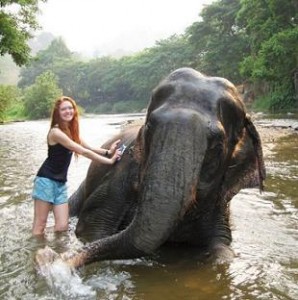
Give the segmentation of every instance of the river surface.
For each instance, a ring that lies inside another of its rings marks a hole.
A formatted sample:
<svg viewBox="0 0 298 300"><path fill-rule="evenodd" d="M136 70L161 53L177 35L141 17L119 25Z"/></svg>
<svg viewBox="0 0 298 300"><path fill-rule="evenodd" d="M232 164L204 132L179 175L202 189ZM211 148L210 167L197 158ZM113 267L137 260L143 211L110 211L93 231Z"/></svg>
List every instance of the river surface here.
<svg viewBox="0 0 298 300"><path fill-rule="evenodd" d="M30 236L33 217L33 203L31 197L32 183L37 170L47 155L46 136L49 126L49 120L5 124L0 126L0 272L0 299L44 300L57 299L108 299L159 300L163 299L176 300L184 299L197 300L237 299L241 300L262 299L298 299L298 133L279 140L266 157L267 174L266 191L260 194L257 189L244 189L232 200L231 215L233 235L232 247L237 255L231 263L218 265L198 262L194 250L168 250L165 254L150 258L97 262L72 273L62 265L57 264L43 277L35 270L34 255L38 249L48 245L59 252L79 247L80 243L73 234L76 220L71 218L70 232L58 235L48 232L44 239L37 239ZM81 133L85 140L92 145L100 145L113 134L119 132L121 122L141 117L138 115L102 115L81 118ZM73 160L70 167L68 184L70 193L76 189L85 176L89 163L87 159L80 157L77 161ZM53 219L50 215L48 226L53 225Z"/></svg>

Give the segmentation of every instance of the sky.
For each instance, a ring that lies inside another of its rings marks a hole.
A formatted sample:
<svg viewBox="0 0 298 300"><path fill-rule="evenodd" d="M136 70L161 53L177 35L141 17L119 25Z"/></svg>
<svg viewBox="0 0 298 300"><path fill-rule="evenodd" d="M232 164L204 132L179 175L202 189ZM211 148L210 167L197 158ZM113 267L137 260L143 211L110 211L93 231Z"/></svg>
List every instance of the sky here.
<svg viewBox="0 0 298 300"><path fill-rule="evenodd" d="M194 22L199 20L199 14L204 5L212 3L215 0L49 0L45 3L41 3L40 8L41 12L38 16L39 23L42 27L42 31L50 32L56 36L61 36L70 50L90 55L104 55L111 54L121 49L127 52L136 52L148 47L152 47L156 41L167 38L174 34L180 34L184 32L186 28Z"/></svg>

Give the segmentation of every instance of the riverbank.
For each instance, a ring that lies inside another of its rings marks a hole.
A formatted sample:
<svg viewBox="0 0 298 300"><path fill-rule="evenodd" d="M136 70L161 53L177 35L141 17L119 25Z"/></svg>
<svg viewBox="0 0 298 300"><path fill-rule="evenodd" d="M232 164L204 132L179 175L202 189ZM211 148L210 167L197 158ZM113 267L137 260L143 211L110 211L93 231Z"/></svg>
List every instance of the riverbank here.
<svg viewBox="0 0 298 300"><path fill-rule="evenodd" d="M260 135L262 142L263 151L264 157L268 156L277 143L279 139L288 136L292 134L298 134L298 131L296 131L291 128L270 127L265 127L260 125L256 125L257 129Z"/></svg>
<svg viewBox="0 0 298 300"><path fill-rule="evenodd" d="M257 125L256 127L260 135L261 139L264 144L270 143L274 143L279 139L285 136L287 136L293 134L298 134L298 131L294 130L291 128L270 127L260 125Z"/></svg>
<svg viewBox="0 0 298 300"><path fill-rule="evenodd" d="M280 139L284 137L289 136L293 134L298 134L298 123L297 119L268 119L256 117L255 115L255 119L253 116L253 121L260 135L262 141L263 151L265 157L270 154L271 150L275 147Z"/></svg>

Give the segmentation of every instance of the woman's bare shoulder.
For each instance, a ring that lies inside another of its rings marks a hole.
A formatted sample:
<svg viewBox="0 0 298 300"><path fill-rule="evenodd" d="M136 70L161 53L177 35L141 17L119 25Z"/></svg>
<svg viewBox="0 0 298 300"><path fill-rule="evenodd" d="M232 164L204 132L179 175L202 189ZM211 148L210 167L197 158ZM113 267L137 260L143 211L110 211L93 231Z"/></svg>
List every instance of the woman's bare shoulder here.
<svg viewBox="0 0 298 300"><path fill-rule="evenodd" d="M48 134L48 143L51 144L55 144L60 142L61 138L63 139L67 138L67 135L58 127L55 127L51 128Z"/></svg>

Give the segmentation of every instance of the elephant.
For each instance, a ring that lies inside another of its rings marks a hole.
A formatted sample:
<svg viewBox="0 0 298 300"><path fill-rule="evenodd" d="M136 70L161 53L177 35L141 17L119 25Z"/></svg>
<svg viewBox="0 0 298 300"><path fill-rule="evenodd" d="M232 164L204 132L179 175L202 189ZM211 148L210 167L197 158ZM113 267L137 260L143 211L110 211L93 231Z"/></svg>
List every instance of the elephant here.
<svg viewBox="0 0 298 300"><path fill-rule="evenodd" d="M232 236L230 226L230 201L241 189L258 187L262 192L266 175L263 158L261 138L234 85L225 78L207 76L191 68L184 68L175 70L162 80L152 92L143 124L128 126L101 147L108 148L117 139L127 146L120 161L111 166L94 162L90 164L86 177L74 194L69 198L70 216L77 216L76 235L85 242L83 247L74 253L63 252L59 257L72 267L79 267L99 260L128 259L149 256L153 254L164 245L189 245L214 258L225 257L226 253L232 252L231 246ZM38 254L39 258L50 250L41 249ZM57 258L57 254L52 251L52 257Z"/></svg>

